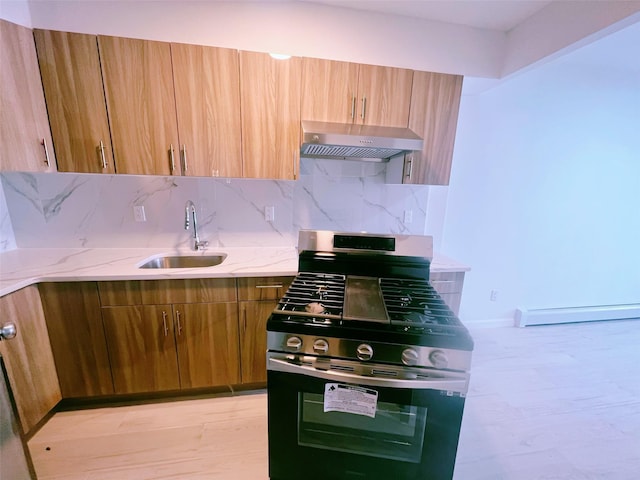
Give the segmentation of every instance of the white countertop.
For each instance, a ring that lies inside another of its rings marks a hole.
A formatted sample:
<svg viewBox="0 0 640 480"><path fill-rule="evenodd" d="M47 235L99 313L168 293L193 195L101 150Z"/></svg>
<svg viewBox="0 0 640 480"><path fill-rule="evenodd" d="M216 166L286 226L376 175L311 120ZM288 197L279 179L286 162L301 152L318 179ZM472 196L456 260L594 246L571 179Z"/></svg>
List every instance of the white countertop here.
<svg viewBox="0 0 640 480"><path fill-rule="evenodd" d="M224 247L219 249L211 248L201 254L227 253L227 257L220 265L209 267L169 269L139 269L140 265L150 258L162 255L191 254L196 252L171 249L147 248L20 248L6 252L0 253L0 297L32 284L48 281L96 281L119 280L144 280L231 277L270 276L294 276L297 272L298 253L296 247L238 247L234 248ZM431 272L454 272L467 271L471 268L445 256L436 254L431 265Z"/></svg>

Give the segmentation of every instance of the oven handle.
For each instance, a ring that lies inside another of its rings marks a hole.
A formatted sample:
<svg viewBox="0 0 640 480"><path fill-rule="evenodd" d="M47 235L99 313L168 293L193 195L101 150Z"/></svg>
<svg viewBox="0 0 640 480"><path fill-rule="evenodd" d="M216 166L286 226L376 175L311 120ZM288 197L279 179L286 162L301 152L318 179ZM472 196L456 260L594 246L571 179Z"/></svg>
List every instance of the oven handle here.
<svg viewBox="0 0 640 480"><path fill-rule="evenodd" d="M468 389L468 377L464 374L457 378L442 378L435 377L431 379L400 379L370 376L366 376L335 370L323 370L307 365L295 364L286 360L270 357L268 359L268 370L289 373L299 374L327 380L347 382L364 386L373 386L389 388L398 388L428 390L436 390L443 391L465 395Z"/></svg>

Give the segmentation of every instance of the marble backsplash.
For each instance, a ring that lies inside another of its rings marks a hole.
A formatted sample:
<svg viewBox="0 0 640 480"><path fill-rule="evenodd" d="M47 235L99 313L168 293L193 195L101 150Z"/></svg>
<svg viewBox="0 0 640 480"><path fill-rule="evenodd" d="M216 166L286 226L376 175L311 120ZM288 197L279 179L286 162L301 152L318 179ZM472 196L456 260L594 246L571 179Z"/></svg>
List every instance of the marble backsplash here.
<svg viewBox="0 0 640 480"><path fill-rule="evenodd" d="M437 230L445 211L437 199L428 206L431 187L420 185L385 185L385 165L359 162L302 159L299 181L85 174L4 172L1 176L4 196L0 195L0 251L32 247L189 247L191 233L184 230L185 203L191 199L197 206L200 238L209 241L211 246L291 246L296 244L298 230L307 228L384 233L431 234L429 224ZM146 222L135 222L133 206L145 206ZM265 220L265 207L274 207L273 221Z"/></svg>

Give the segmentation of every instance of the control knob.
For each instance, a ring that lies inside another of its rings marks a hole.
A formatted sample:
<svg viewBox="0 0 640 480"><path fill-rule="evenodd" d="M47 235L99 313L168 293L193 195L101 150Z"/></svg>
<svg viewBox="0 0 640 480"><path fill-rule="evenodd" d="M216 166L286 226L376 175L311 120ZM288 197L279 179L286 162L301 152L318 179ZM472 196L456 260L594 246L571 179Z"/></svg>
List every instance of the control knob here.
<svg viewBox="0 0 640 480"><path fill-rule="evenodd" d="M446 368L448 365L448 357L443 351L439 350L434 350L430 353L429 358L434 367L439 368Z"/></svg>
<svg viewBox="0 0 640 480"><path fill-rule="evenodd" d="M418 364L419 356L415 349L410 348L406 348L401 355L401 359L403 363L408 366L414 366Z"/></svg>
<svg viewBox="0 0 640 480"><path fill-rule="evenodd" d="M286 347L288 350L299 351L302 345L302 341L299 337L295 336L292 336L286 339Z"/></svg>
<svg viewBox="0 0 640 480"><path fill-rule="evenodd" d="M373 348L368 344L362 343L364 344L361 344L357 347L356 352L357 358L363 361L367 361L371 359L373 356Z"/></svg>
<svg viewBox="0 0 640 480"><path fill-rule="evenodd" d="M329 351L329 346L328 342L324 339L316 339L313 344L313 351L319 354L325 354Z"/></svg>

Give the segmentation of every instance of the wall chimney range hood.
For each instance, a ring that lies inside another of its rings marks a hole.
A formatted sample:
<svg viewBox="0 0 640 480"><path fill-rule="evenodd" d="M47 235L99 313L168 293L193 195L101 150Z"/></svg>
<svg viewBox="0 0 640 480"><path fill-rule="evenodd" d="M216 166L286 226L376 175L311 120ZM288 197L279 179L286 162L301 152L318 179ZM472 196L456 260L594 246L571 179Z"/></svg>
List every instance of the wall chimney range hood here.
<svg viewBox="0 0 640 480"><path fill-rule="evenodd" d="M407 128L388 127L309 121L302 121L303 141L301 148L301 157L322 159L351 160L386 162L392 158L410 151L423 150L423 140L411 130Z"/></svg>

